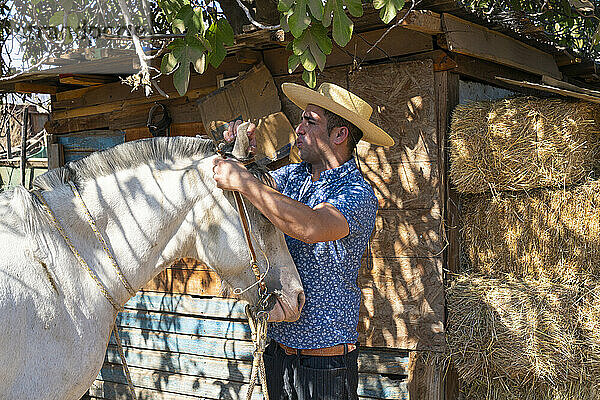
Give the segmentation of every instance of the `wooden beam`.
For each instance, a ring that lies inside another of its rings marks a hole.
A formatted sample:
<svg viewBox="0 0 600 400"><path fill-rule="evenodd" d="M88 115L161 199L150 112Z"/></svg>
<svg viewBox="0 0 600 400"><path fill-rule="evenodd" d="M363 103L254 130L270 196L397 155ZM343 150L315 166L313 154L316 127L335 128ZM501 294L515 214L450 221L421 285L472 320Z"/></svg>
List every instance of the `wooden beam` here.
<svg viewBox="0 0 600 400"><path fill-rule="evenodd" d="M81 97L93 88L94 87L85 87L83 88L65 91L60 92L56 93L56 99L57 101L53 103L53 107L56 102L62 102L67 100L76 99Z"/></svg>
<svg viewBox="0 0 600 400"><path fill-rule="evenodd" d="M588 89L571 84L567 82L562 81L552 78L548 76L542 76L542 83L551 86L582 93L597 97L600 97L600 91Z"/></svg>
<svg viewBox="0 0 600 400"><path fill-rule="evenodd" d="M552 93L557 94L568 97L572 97L600 104L600 97L577 92L571 90L563 89L552 86L530 82L524 81L517 81L501 77L495 77L500 81L508 83L515 86L522 87L539 90Z"/></svg>
<svg viewBox="0 0 600 400"><path fill-rule="evenodd" d="M57 120L78 117L100 114L116 111L126 111L133 106L146 104L150 104L157 101L161 101L165 100L164 96L156 94L152 96L146 97L141 94L138 98L121 101L113 102L78 108L71 107L65 110L52 112L51 120ZM213 86L209 87L189 90L184 98L188 101L196 99L210 93L216 89L216 87ZM167 101L171 101L180 97L174 93L171 93L172 97Z"/></svg>
<svg viewBox="0 0 600 400"><path fill-rule="evenodd" d="M60 84L68 84L86 86L90 86L99 85L115 81L115 77L108 75L88 75L68 74L58 76Z"/></svg>
<svg viewBox="0 0 600 400"><path fill-rule="evenodd" d="M456 53L451 55L457 64L457 68L453 71L460 75L469 78L509 89L514 90L514 87L500 81L496 80L496 76L504 76L516 80L533 80L537 79L537 75L492 62Z"/></svg>
<svg viewBox="0 0 600 400"><path fill-rule="evenodd" d="M16 82L15 85L15 92L22 93L35 93L56 94L57 92L56 86L39 84L26 82Z"/></svg>
<svg viewBox="0 0 600 400"><path fill-rule="evenodd" d="M367 53L372 46L383 34L388 29L381 29L355 34L345 47L341 48L335 44L331 54L327 57L326 68L344 65L350 65L358 61L372 61L429 51L433 50L433 40L430 35L399 27L390 31L377 46ZM287 61L291 52L282 47L264 51L264 62L273 76L288 75L288 66Z"/></svg>
<svg viewBox="0 0 600 400"><path fill-rule="evenodd" d="M260 52L248 49L241 49L235 53L236 60L240 63L254 65L262 61L262 53Z"/></svg>
<svg viewBox="0 0 600 400"><path fill-rule="evenodd" d="M26 160L25 167L28 168L48 168L48 163L47 159L38 158L30 159L32 158ZM0 160L0 166L9 166L15 168L19 168L21 164L21 160L19 156L19 158L6 159Z"/></svg>
<svg viewBox="0 0 600 400"><path fill-rule="evenodd" d="M409 13L401 24L402 27L408 29L432 35L443 33L441 19L441 15L427 10L414 10Z"/></svg>
<svg viewBox="0 0 600 400"><path fill-rule="evenodd" d="M458 66L457 62L454 60L453 56L445 51L440 49L436 49L436 50L420 53L415 54L403 57L398 61L407 61L420 60L431 59L433 62L433 68L434 72L453 70L457 68Z"/></svg>
<svg viewBox="0 0 600 400"><path fill-rule="evenodd" d="M445 34L446 43L450 51L492 61L539 75L547 75L560 80L562 76L553 57L549 54L502 34L476 24L465 21L449 14L442 14L442 24Z"/></svg>

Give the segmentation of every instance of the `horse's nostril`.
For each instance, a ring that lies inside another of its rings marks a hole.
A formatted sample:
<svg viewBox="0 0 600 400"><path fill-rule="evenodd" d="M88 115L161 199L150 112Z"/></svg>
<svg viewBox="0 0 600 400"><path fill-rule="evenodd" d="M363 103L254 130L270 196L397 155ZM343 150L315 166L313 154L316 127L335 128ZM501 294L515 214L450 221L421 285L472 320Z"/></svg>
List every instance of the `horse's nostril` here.
<svg viewBox="0 0 600 400"><path fill-rule="evenodd" d="M298 294L297 302L298 300L298 311L300 312L302 309L305 302L305 295L303 291Z"/></svg>

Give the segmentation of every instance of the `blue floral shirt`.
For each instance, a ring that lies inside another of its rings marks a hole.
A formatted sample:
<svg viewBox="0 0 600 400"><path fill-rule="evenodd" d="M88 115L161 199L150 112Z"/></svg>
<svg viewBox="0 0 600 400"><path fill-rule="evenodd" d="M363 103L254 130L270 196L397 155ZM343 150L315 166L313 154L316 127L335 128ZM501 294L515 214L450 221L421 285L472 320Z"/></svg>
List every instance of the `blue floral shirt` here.
<svg viewBox="0 0 600 400"><path fill-rule="evenodd" d="M340 167L322 172L318 181L312 182L309 163L303 163L287 165L271 173L280 192L311 207L327 201L343 214L349 224L349 234L344 238L334 241L309 244L285 235L288 248L295 262L305 290L306 301L299 319L294 322L269 323L268 335L277 342L296 348L321 348L343 343L355 343L358 337L357 327L361 293L357 283L357 278L361 259L373 230L378 203L373 190L361 175L353 158Z"/></svg>

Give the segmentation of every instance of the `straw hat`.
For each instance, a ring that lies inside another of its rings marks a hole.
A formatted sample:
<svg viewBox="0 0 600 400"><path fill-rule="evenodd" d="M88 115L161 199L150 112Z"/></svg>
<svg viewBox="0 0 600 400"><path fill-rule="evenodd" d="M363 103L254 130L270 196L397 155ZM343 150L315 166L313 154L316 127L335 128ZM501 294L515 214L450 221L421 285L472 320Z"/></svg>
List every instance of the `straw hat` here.
<svg viewBox="0 0 600 400"><path fill-rule="evenodd" d="M354 94L343 88L331 83L322 83L316 91L300 85L292 83L282 83L282 90L287 97L299 107L304 110L308 104L312 104L328 110L338 115L357 126L363 133L362 139L372 144L384 146L390 146L394 145L394 140L384 131L373 123L369 121L373 109L369 104Z"/></svg>

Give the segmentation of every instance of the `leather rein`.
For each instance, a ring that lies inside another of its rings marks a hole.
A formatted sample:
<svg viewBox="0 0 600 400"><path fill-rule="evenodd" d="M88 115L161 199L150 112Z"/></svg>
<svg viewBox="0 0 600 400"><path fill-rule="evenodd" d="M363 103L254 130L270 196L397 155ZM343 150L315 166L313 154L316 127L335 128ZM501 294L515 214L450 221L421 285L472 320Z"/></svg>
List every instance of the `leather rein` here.
<svg viewBox="0 0 600 400"><path fill-rule="evenodd" d="M269 294L264 280L264 276L261 275L254 247L252 243L252 234L245 205L241 195L238 191L232 191L235 199L236 205L248 248L251 258L251 268L257 281L252 285L243 290L234 290L234 294L240 294L249 289L254 285L258 285L258 292L259 296L257 304L253 306L249 304L245 307L245 311L252 334L252 340L254 345L252 369L249 387L247 393L246 399L251 400L252 394L258 380L260 380L264 400L269 400L263 354L267 344L267 327L269 300L273 294ZM244 160L240 160L231 154L225 152L221 146L216 146L216 152L225 159L229 158L237 160L247 166L254 162L254 158ZM268 269L268 257L263 253L267 262Z"/></svg>

